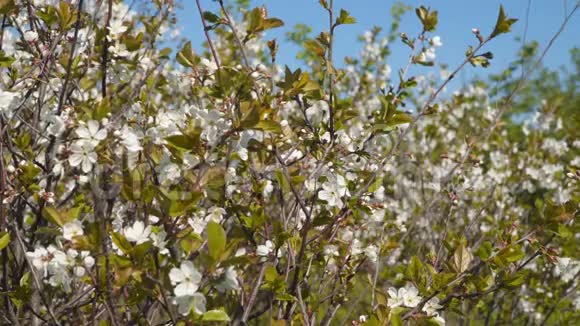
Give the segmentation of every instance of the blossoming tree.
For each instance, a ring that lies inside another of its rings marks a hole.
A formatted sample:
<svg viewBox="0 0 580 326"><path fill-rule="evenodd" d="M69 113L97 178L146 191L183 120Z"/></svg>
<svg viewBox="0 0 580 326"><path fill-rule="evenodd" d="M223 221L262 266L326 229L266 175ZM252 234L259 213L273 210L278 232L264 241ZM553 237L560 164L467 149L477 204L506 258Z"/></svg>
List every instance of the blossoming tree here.
<svg viewBox="0 0 580 326"><path fill-rule="evenodd" d="M576 70L561 76L539 65L552 45L524 44L519 59L502 74L470 83L455 92L448 92L449 82L462 70L489 67L494 55L485 48L517 22L500 8L496 23L473 31L473 44L467 45L464 60L447 66L436 62L438 11L423 7L416 8L417 30L400 32L398 23L408 6L394 5L390 30L376 28L360 37L364 47L357 57L335 58L332 50L343 25L357 23L347 10L334 7L332 0L320 0L320 9L328 15L329 28L314 36L308 26L299 26L287 36L302 47L303 69L292 70L278 61L279 41L266 39L264 31L284 25L281 19L270 17L265 8L251 8L241 0L234 5L218 0L219 12L203 11L204 1L195 1L206 37L205 52L196 53L188 41L175 45L175 3L171 0L156 0L131 3L117 0L0 0L0 225L2 325L137 324L143 325L234 324L360 325L447 324L571 324L578 321L580 264L577 249L580 166L577 111L580 52L572 52ZM393 43L409 48L408 64L393 74L388 60ZM562 30L578 8L577 3L562 25Z"/></svg>

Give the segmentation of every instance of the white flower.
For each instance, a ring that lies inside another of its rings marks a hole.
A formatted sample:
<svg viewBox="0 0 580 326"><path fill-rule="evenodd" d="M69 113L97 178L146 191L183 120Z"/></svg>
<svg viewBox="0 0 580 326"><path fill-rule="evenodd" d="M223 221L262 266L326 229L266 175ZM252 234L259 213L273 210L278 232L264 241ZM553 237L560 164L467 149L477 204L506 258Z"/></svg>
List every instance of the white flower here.
<svg viewBox="0 0 580 326"><path fill-rule="evenodd" d="M42 272L42 275L47 276L47 267L50 260L48 250L44 247L38 247L36 248L35 248L34 252L27 252L26 255L31 261L33 266L38 270Z"/></svg>
<svg viewBox="0 0 580 326"><path fill-rule="evenodd" d="M446 323L445 319L439 315L438 314L434 316L431 320L432 320L439 324L440 325L445 325Z"/></svg>
<svg viewBox="0 0 580 326"><path fill-rule="evenodd" d="M120 136L121 140L121 144L130 152L138 152L144 148L140 145L139 138L135 132L129 128L124 128L122 131Z"/></svg>
<svg viewBox="0 0 580 326"><path fill-rule="evenodd" d="M202 293L195 293L190 296L183 296L174 298L176 304L178 305L178 311L180 314L185 316L189 314L193 308L196 314L203 314L206 310L206 300Z"/></svg>
<svg viewBox="0 0 580 326"><path fill-rule="evenodd" d="M444 307L439 304L439 299L436 297L433 298L426 302L422 309L425 312L429 315L431 316L433 315L437 315L437 310L438 310Z"/></svg>
<svg viewBox="0 0 580 326"><path fill-rule="evenodd" d="M412 308L421 302L421 298L418 294L417 288L412 287L396 289L392 287L388 289L389 298L388 305L391 309L399 306L403 306L407 307Z"/></svg>
<svg viewBox="0 0 580 326"><path fill-rule="evenodd" d="M376 262L378 258L378 248L374 245L368 245L364 250L364 252L368 259L373 262Z"/></svg>
<svg viewBox="0 0 580 326"><path fill-rule="evenodd" d="M322 187L323 189L318 194L318 198L327 202L328 205L332 207L342 207L343 203L342 202L341 197L337 188L336 185L328 182L325 182Z"/></svg>
<svg viewBox="0 0 580 326"><path fill-rule="evenodd" d="M267 180L264 187L263 191L263 195L265 198L269 198L274 189L272 182L269 180Z"/></svg>
<svg viewBox="0 0 580 326"><path fill-rule="evenodd" d="M65 130L65 123L63 119L59 116L55 115L51 115L46 119L49 124L47 131L48 134L54 136L60 136Z"/></svg>
<svg viewBox="0 0 580 326"><path fill-rule="evenodd" d="M79 236L84 234L83 228L82 227L82 223L78 220L74 220L74 221L67 223L63 225L63 237L67 240L72 240L74 236Z"/></svg>
<svg viewBox="0 0 580 326"><path fill-rule="evenodd" d="M274 248L274 244L269 240L267 240L264 245L260 245L257 247L256 254L259 256L265 257L269 255L273 250Z"/></svg>
<svg viewBox="0 0 580 326"><path fill-rule="evenodd" d="M567 257L558 258L558 262L557 262L553 271L555 276L559 276L564 282L568 282L574 279L575 275L580 271L580 261L573 260Z"/></svg>
<svg viewBox="0 0 580 326"><path fill-rule="evenodd" d="M38 33L34 32L36 31L28 30L30 31L26 31L23 36L25 40L25 41L30 42L35 42L38 38Z"/></svg>
<svg viewBox="0 0 580 326"><path fill-rule="evenodd" d="M201 273L194 267L192 261L184 261L179 268L172 268L169 275L172 285L176 285L174 293L177 298L187 296L194 296L199 287L202 277Z"/></svg>
<svg viewBox="0 0 580 326"><path fill-rule="evenodd" d="M337 246L333 245L326 245L325 247L324 245L323 254L324 256L329 257L339 256L339 252Z"/></svg>
<svg viewBox="0 0 580 326"><path fill-rule="evenodd" d="M242 147L240 147L237 151L237 152L239 156L242 161L247 161L248 159L248 150L246 148Z"/></svg>
<svg viewBox="0 0 580 326"><path fill-rule="evenodd" d="M228 267L224 274L223 279L220 283L216 285L216 289L220 292L225 292L229 290L235 290L239 289L239 283L237 279L237 273L234 268L232 266Z"/></svg>
<svg viewBox="0 0 580 326"><path fill-rule="evenodd" d="M136 244L140 244L149 241L149 236L151 232L151 226L146 227L142 221L136 221L133 225L124 229L124 234L127 240L132 242L136 242Z"/></svg>
<svg viewBox="0 0 580 326"><path fill-rule="evenodd" d="M167 242L166 238L166 234L167 235L165 231L162 231L158 233L157 234L152 232L149 236L154 246L158 248L160 254L165 255L169 254L169 250L166 247Z"/></svg>
<svg viewBox="0 0 580 326"><path fill-rule="evenodd" d="M311 124L315 126L321 123L323 119L327 119L329 114L329 106L328 102L321 100L313 102L311 107L306 109L306 114L307 118Z"/></svg>
<svg viewBox="0 0 580 326"><path fill-rule="evenodd" d="M179 165L170 162L158 168L160 182L163 184L173 182L179 178L181 174L181 170L179 166Z"/></svg>
<svg viewBox="0 0 580 326"><path fill-rule="evenodd" d="M377 209L372 212L372 220L375 222L383 222L385 214L385 210L383 209Z"/></svg>
<svg viewBox="0 0 580 326"><path fill-rule="evenodd" d="M110 53L117 57L126 57L130 56L131 53L127 50L125 45L122 43L116 43L112 45L108 47L108 49Z"/></svg>
<svg viewBox="0 0 580 326"><path fill-rule="evenodd" d="M213 74L217 69L217 64L213 61L211 61L206 58L203 58L200 60L201 64L205 66L209 74Z"/></svg>
<svg viewBox="0 0 580 326"><path fill-rule="evenodd" d="M90 172L93 166L97 161L97 155L94 150L94 146L87 142L83 141L81 142L76 142L71 145L71 150L72 154L69 156L68 161L71 166L74 167L81 165L82 171L86 173Z"/></svg>
<svg viewBox="0 0 580 326"><path fill-rule="evenodd" d="M403 304L408 307L414 307L418 304L420 303L422 298L418 295L418 290L414 287L409 287L406 293L403 298Z"/></svg>
<svg viewBox="0 0 580 326"><path fill-rule="evenodd" d="M362 243L361 241L357 239L353 239L350 248L351 254L356 256L357 255L361 255L359 254L363 253Z"/></svg>
<svg viewBox="0 0 580 326"><path fill-rule="evenodd" d="M76 277L81 277L85 275L86 273L86 269L80 266L76 266L73 268L73 272Z"/></svg>
<svg viewBox="0 0 580 326"><path fill-rule="evenodd" d="M198 217L188 218L188 223L192 228L194 233L198 234L200 235L205 229L207 225L207 221L206 221L203 219Z"/></svg>
<svg viewBox="0 0 580 326"><path fill-rule="evenodd" d="M115 36L116 35L121 34L127 31L127 26L123 25L123 21L121 20L114 20L112 21L111 21L108 29L109 29L110 34Z"/></svg>
<svg viewBox="0 0 580 326"><path fill-rule="evenodd" d="M55 200L54 199L54 193L52 192L48 192L43 189L39 191L38 194L42 200L49 204L54 204Z"/></svg>
<svg viewBox="0 0 580 326"><path fill-rule="evenodd" d="M437 47L439 47L443 45L443 42L442 44L440 36L436 36L432 38L431 41L432 46Z"/></svg>
<svg viewBox="0 0 580 326"><path fill-rule="evenodd" d="M80 140L85 141L92 145L94 147L101 141L107 137L107 133L106 129L99 129L99 123L94 120L90 120L84 125L79 126L75 131L76 135L78 136Z"/></svg>
<svg viewBox="0 0 580 326"><path fill-rule="evenodd" d="M83 258L83 263L84 265L87 269L93 267L95 263L95 260L92 256L88 256L88 252L87 251L87 256Z"/></svg>
<svg viewBox="0 0 580 326"><path fill-rule="evenodd" d="M15 100L19 98L19 94L14 92L10 92L4 91L0 89L0 114L6 112L8 117L12 116L11 115L10 111L13 107Z"/></svg>
<svg viewBox="0 0 580 326"><path fill-rule="evenodd" d="M225 209L221 208L222 207L212 206L208 211L208 215L206 215L205 220L206 218L206 222L212 221L216 223L221 223L226 212Z"/></svg>

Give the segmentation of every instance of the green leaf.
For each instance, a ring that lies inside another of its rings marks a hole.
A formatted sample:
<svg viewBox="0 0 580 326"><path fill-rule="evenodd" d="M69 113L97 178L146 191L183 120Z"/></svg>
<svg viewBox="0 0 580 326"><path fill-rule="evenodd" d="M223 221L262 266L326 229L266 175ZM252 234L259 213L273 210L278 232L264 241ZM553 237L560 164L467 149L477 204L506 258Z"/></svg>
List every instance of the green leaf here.
<svg viewBox="0 0 580 326"><path fill-rule="evenodd" d="M423 32L430 32L434 31L438 22L438 12L436 11L431 11L423 6L421 6L415 10L417 16L420 20L423 26Z"/></svg>
<svg viewBox="0 0 580 326"><path fill-rule="evenodd" d="M315 40L305 40L304 45L305 49L311 52L317 56L321 58L324 58L325 54L325 50L323 46L318 42Z"/></svg>
<svg viewBox="0 0 580 326"><path fill-rule="evenodd" d="M434 62L432 61L415 61L415 63L420 65L429 67L434 66Z"/></svg>
<svg viewBox="0 0 580 326"><path fill-rule="evenodd" d="M281 293L276 295L276 300L283 301L288 301L290 302L295 301L295 297L287 293Z"/></svg>
<svg viewBox="0 0 580 326"><path fill-rule="evenodd" d="M16 9L16 6L14 0L0 0L0 14L8 14L15 9Z"/></svg>
<svg viewBox="0 0 580 326"><path fill-rule="evenodd" d="M515 262L525 257L525 253L524 253L519 245L514 245L516 246L510 246L506 248L505 248L496 256L499 258L507 262L512 263L510 262Z"/></svg>
<svg viewBox="0 0 580 326"><path fill-rule="evenodd" d="M52 223L61 227L65 224L63 217L61 212L57 211L55 208L51 207L45 207L43 210L43 215L46 219Z"/></svg>
<svg viewBox="0 0 580 326"><path fill-rule="evenodd" d="M209 11L205 11L204 13L203 11L203 18L207 21L213 24L218 24L221 22L221 18L215 14Z"/></svg>
<svg viewBox="0 0 580 326"><path fill-rule="evenodd" d="M251 129L255 129L259 130L266 131L278 134L282 133L282 129L279 123L275 121L267 120L262 120L252 127Z"/></svg>
<svg viewBox="0 0 580 326"><path fill-rule="evenodd" d="M224 250L226 245L226 235L224 230L221 225L212 221L207 226L208 248L210 256L216 261L220 257Z"/></svg>
<svg viewBox="0 0 580 326"><path fill-rule="evenodd" d="M284 22L281 20L277 18L268 18L263 21L262 30L272 29L275 28L280 27L284 25Z"/></svg>
<svg viewBox="0 0 580 326"><path fill-rule="evenodd" d="M568 239L574 236L573 232L567 227L563 224L559 224L558 227L558 231L557 235L562 238L567 239Z"/></svg>
<svg viewBox="0 0 580 326"><path fill-rule="evenodd" d="M19 281L19 285L22 287L24 287L28 286L30 282L30 278L31 274L30 272L26 272L20 279Z"/></svg>
<svg viewBox="0 0 580 326"><path fill-rule="evenodd" d="M266 18L262 8L256 7L251 12L249 17L250 20L247 29L247 34L243 42L245 42L254 37L255 34L266 30L279 27L284 25L283 21L277 18Z"/></svg>
<svg viewBox="0 0 580 326"><path fill-rule="evenodd" d="M186 67L193 68L195 65L195 56L191 46L191 42L189 40L177 54L175 59L182 65Z"/></svg>
<svg viewBox="0 0 580 326"><path fill-rule="evenodd" d="M212 310L205 312L202 316L202 321L215 321L228 322L231 320L230 319L226 312L225 312L221 310Z"/></svg>
<svg viewBox="0 0 580 326"><path fill-rule="evenodd" d="M392 326L403 326L404 324L403 320L400 314L392 314L390 321Z"/></svg>
<svg viewBox="0 0 580 326"><path fill-rule="evenodd" d="M9 67L15 60L15 58L10 56L5 56L5 55L3 51L0 51L0 68L2 68Z"/></svg>
<svg viewBox="0 0 580 326"><path fill-rule="evenodd" d="M462 244L456 248L453 258L453 267L456 272L461 273L467 270L473 258L472 254L468 251L464 244Z"/></svg>
<svg viewBox="0 0 580 326"><path fill-rule="evenodd" d="M120 233L116 232L112 232L111 236L113 242L122 252L126 254L130 253L133 248L131 244L125 237L125 236Z"/></svg>
<svg viewBox="0 0 580 326"><path fill-rule="evenodd" d="M455 273L440 273L438 274L433 275L433 285L435 289L440 289L446 286L453 280L457 277Z"/></svg>
<svg viewBox="0 0 580 326"><path fill-rule="evenodd" d="M256 105L250 105L252 104L243 105L246 103L242 103L240 111L243 115L240 124L241 128L251 129L255 126L260 122L260 108Z"/></svg>
<svg viewBox="0 0 580 326"><path fill-rule="evenodd" d="M523 284L529 272L528 270L522 270L510 276L503 281L503 284L509 287L517 287Z"/></svg>
<svg viewBox="0 0 580 326"><path fill-rule="evenodd" d="M144 34L145 33L141 32L135 36L130 36L132 35L127 36L125 40L125 44L128 51L133 52L139 50L141 47L143 42Z"/></svg>
<svg viewBox="0 0 580 326"><path fill-rule="evenodd" d="M392 117L388 119L387 124L389 126L394 126L398 125L412 122L413 118L408 114L403 112L397 111Z"/></svg>
<svg viewBox="0 0 580 326"><path fill-rule="evenodd" d="M475 56L469 60L470 64L475 67L480 66L486 68L490 66L490 61L486 58L482 56Z"/></svg>
<svg viewBox="0 0 580 326"><path fill-rule="evenodd" d="M7 232L0 232L0 250L3 250L9 244L10 240L10 234Z"/></svg>
<svg viewBox="0 0 580 326"><path fill-rule="evenodd" d="M495 27L493 31L490 35L489 37L490 39L502 34L510 32L511 28L511 24L512 25L519 20L518 19L512 18L508 18L505 13L503 6L504 5L500 5L500 7L497 20Z"/></svg>
<svg viewBox="0 0 580 326"><path fill-rule="evenodd" d="M178 149L185 150L191 150L195 148L196 146L196 142L193 138L186 135L171 135L173 136L166 137L165 140L167 142L174 147Z"/></svg>
<svg viewBox="0 0 580 326"><path fill-rule="evenodd" d="M411 280L417 283L418 283L419 280L421 276L421 272L423 268L423 264L422 263L417 256L413 256L409 265L407 268L406 272L406 276Z"/></svg>
<svg viewBox="0 0 580 326"><path fill-rule="evenodd" d="M108 98L105 98L99 102L99 104L96 109L93 113L93 119L98 120L100 120L106 117L109 113L111 109L111 106Z"/></svg>
<svg viewBox="0 0 580 326"><path fill-rule="evenodd" d="M152 241L147 241L145 242L137 245L131 250L130 254L132 258L138 261L142 260L148 252L152 245Z"/></svg>
<svg viewBox="0 0 580 326"><path fill-rule="evenodd" d="M207 198L215 202L222 202L224 198L225 194L225 170L220 167L215 167L209 169L203 179L202 184L205 185L205 190Z"/></svg>
<svg viewBox="0 0 580 326"><path fill-rule="evenodd" d="M479 258L485 261L486 260L492 255L493 251L493 247L491 243L487 241L481 245L475 253Z"/></svg>
<svg viewBox="0 0 580 326"><path fill-rule="evenodd" d="M356 19L354 17L350 16L349 12L341 8L339 17L336 20L335 26L336 26L344 24L354 24L356 23Z"/></svg>

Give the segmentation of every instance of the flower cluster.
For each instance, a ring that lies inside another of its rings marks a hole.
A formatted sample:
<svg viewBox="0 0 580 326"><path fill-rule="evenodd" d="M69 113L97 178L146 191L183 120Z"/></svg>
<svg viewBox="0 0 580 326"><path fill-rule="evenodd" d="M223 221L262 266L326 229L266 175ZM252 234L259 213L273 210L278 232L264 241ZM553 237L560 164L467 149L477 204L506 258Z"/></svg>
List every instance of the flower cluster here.
<svg viewBox="0 0 580 326"><path fill-rule="evenodd" d="M576 114L578 72L556 74L545 68L528 83L513 68L520 64L536 69L537 46L528 43L510 69L487 80L472 81L452 91L450 82L461 70L488 66L493 55L485 49L498 35L506 33L515 22L501 8L496 28L486 37L474 29L474 43L461 53L465 61L444 66L436 55L443 38L433 34L439 21L437 11L423 7L416 8L417 35L399 31L407 6L394 5L391 30L372 29L361 36L361 51L341 62L332 53L344 25L357 20L327 1L318 2L331 21L328 30L316 35L300 24L287 36L300 47L301 69L285 66L277 52L285 47L264 37L266 31L284 25L263 7L250 9L243 0L229 6L218 0L219 11L200 11L205 27L206 49L179 39L179 12L172 1L145 1L134 6L122 1L35 1L10 1L0 7L3 23L0 34L0 255L3 262L0 303L10 324L77 324L92 320L102 323L190 324L225 322L236 324L298 323L303 324L334 324L352 319L353 324L385 325L412 321L445 324L466 323L465 316L502 323L572 323L580 302L577 290L580 257L577 252L580 161ZM389 57L400 44L408 53L408 64L393 75Z"/></svg>

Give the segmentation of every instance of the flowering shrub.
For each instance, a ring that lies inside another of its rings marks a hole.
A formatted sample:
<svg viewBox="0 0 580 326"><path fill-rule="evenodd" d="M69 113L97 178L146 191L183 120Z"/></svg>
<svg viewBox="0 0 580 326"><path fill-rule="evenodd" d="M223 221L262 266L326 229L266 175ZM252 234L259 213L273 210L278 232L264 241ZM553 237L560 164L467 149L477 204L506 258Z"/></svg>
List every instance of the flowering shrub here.
<svg viewBox="0 0 580 326"><path fill-rule="evenodd" d="M265 8L251 9L241 1L235 6L219 2L220 12L203 11L201 1L195 1L205 27L207 53L194 53L190 42L164 49L166 42L176 42L174 1L153 0L129 6L123 1L3 0L1 4L0 63L0 227L2 324L59 324L194 324L228 322L233 324L380 325L467 323L572 324L579 319L580 297L577 291L580 262L577 250L580 165L577 113L580 52L572 52L576 71L561 76L539 66L544 55L536 43L525 44L519 59L502 74L470 83L454 93L445 91L458 71L490 66L494 55L485 48L517 22L501 9L492 28L473 29L474 45L467 47L464 62L433 69L442 38L436 35L438 12L421 6L415 10L419 25L416 36L400 32L398 23L407 6L395 5L391 29L384 34L379 27L362 35L362 52L339 63L333 57L333 45L342 25L357 23L346 10L334 8L332 1L320 0L321 8L329 15L329 29L314 37L304 25L288 35L302 47L303 69L293 70L277 63L278 42L264 39L264 31L284 25L281 19L270 17ZM392 44L399 42L409 48L409 63L394 74L388 60ZM425 74L412 74L418 66L428 67ZM578 8L576 4L562 28Z"/></svg>

